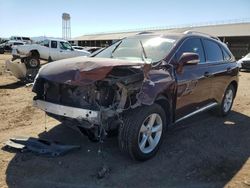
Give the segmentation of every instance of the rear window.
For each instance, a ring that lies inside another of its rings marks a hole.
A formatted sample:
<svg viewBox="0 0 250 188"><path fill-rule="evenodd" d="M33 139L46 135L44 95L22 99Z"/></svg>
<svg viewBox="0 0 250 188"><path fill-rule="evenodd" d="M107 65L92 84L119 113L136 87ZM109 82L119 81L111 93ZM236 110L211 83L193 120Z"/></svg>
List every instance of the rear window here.
<svg viewBox="0 0 250 188"><path fill-rule="evenodd" d="M49 47L49 40L45 40L40 43L40 44L46 47Z"/></svg>
<svg viewBox="0 0 250 188"><path fill-rule="evenodd" d="M206 53L207 61L210 62L214 62L223 61L223 54L221 49L217 43L213 41L205 39L202 41L204 42L204 46Z"/></svg>
<svg viewBox="0 0 250 188"><path fill-rule="evenodd" d="M20 43L16 42L12 45L23 45L23 43Z"/></svg>
<svg viewBox="0 0 250 188"><path fill-rule="evenodd" d="M22 37L24 41L25 40L30 40L30 38L28 37Z"/></svg>

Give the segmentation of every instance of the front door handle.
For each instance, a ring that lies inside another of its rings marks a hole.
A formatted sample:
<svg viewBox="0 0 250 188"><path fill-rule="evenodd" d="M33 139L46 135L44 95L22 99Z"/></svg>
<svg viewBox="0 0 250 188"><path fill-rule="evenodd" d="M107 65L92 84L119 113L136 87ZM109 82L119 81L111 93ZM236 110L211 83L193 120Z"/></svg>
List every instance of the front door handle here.
<svg viewBox="0 0 250 188"><path fill-rule="evenodd" d="M208 78L213 76L211 73L207 72L205 72L204 75L205 77L209 77Z"/></svg>

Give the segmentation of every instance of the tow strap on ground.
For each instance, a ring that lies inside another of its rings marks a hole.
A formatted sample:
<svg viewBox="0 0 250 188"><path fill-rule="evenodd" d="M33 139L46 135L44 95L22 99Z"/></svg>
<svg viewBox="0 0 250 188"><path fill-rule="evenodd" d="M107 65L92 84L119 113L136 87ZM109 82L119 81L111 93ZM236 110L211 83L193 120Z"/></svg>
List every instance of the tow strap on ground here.
<svg viewBox="0 0 250 188"><path fill-rule="evenodd" d="M15 137L17 138L12 138L6 142L6 147L9 148L20 150L22 152L28 151L33 152L37 154L42 155L54 157L63 155L73 150L80 149L80 146L78 145L68 145L49 140L42 139L38 138L28 137Z"/></svg>

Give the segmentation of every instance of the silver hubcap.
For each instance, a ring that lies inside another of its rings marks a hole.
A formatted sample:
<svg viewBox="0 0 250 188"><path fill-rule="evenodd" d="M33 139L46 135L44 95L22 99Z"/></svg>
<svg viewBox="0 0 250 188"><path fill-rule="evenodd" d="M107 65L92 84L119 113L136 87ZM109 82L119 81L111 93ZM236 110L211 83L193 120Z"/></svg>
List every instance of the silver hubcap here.
<svg viewBox="0 0 250 188"><path fill-rule="evenodd" d="M138 143L140 150L144 153L148 153L154 150L158 143L159 143L162 133L162 120L159 114L154 113L150 115L144 120L144 121L140 129L140 131L138 137Z"/></svg>
<svg viewBox="0 0 250 188"><path fill-rule="evenodd" d="M230 88L229 90L227 90L225 97L223 106L224 112L228 112L232 104L233 100L233 92Z"/></svg>
<svg viewBox="0 0 250 188"><path fill-rule="evenodd" d="M35 67L36 67L38 63L36 59L31 59L30 62L30 66Z"/></svg>

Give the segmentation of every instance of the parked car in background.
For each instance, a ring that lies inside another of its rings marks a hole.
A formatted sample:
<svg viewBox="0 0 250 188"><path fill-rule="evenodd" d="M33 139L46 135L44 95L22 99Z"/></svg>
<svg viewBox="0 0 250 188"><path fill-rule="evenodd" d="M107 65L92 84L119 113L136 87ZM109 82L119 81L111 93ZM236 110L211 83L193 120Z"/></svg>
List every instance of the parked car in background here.
<svg viewBox="0 0 250 188"><path fill-rule="evenodd" d="M30 37L16 36L12 36L11 35L10 40L23 41L27 43L32 43L32 39L31 41Z"/></svg>
<svg viewBox="0 0 250 188"><path fill-rule="evenodd" d="M10 40L4 43L0 44L0 53L9 52L13 50L11 49L15 46L23 45L26 44L26 43L22 41Z"/></svg>
<svg viewBox="0 0 250 188"><path fill-rule="evenodd" d="M84 49L85 48L81 46L77 46L73 45L75 46L72 45L72 48L77 51L81 51L86 53L87 55L88 53L88 57L91 53Z"/></svg>
<svg viewBox="0 0 250 188"><path fill-rule="evenodd" d="M214 108L216 114L222 116L229 114L238 88L238 68L234 57L225 44L215 37L190 31L182 33L162 35L154 34L140 34L125 38L104 49L99 53L88 58L79 57L57 61L46 65L41 68L35 80L33 90L36 94L33 100L33 105L45 111L50 116L61 121L69 122L70 126L76 126L92 140L101 140L112 131L118 130L118 142L121 150L135 160L146 160L154 156L158 150L166 133L167 128L185 119L203 111Z"/></svg>
<svg viewBox="0 0 250 188"><path fill-rule="evenodd" d="M237 62L238 64L240 69L243 69L250 70L250 53L249 53L241 59L237 61L239 62Z"/></svg>
<svg viewBox="0 0 250 188"><path fill-rule="evenodd" d="M89 54L90 53L84 51L74 50L70 44L70 43L65 40L59 39L46 39L37 44L28 44L23 46L19 46L15 48L12 50L13 60L17 59L18 58L22 59L22 61L26 63L28 67L35 68L39 67L40 65L40 59L49 61L49 62L68 58L80 56L88 56Z"/></svg>
<svg viewBox="0 0 250 188"><path fill-rule="evenodd" d="M72 45L72 48L76 50L84 50L84 47L80 46Z"/></svg>
<svg viewBox="0 0 250 188"><path fill-rule="evenodd" d="M91 53L92 53L102 48L100 47L84 47L84 51L85 50Z"/></svg>

